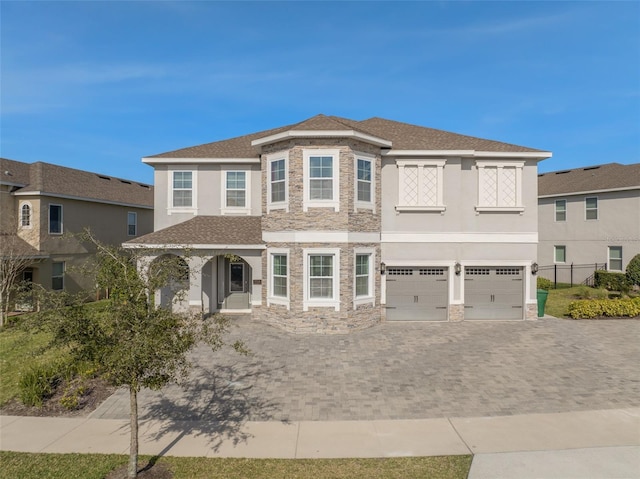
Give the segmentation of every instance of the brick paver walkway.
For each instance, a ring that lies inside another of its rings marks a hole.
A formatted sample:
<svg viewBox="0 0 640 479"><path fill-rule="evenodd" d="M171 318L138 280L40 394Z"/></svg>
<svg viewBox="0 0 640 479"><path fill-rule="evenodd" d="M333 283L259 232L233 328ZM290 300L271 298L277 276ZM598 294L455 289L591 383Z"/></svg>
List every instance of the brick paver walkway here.
<svg viewBox="0 0 640 479"><path fill-rule="evenodd" d="M580 321L549 319L528 322L386 323L367 330L339 336L292 335L261 323L239 318L231 336L243 338L254 354L245 358L228 349L213 353L205 347L198 348L194 357L197 368L192 379L183 389L173 386L159 392L143 391L140 396L141 418L170 418L176 420L362 420L504 415L633 407L640 405L640 320ZM128 413L128 395L120 390L93 413L98 418L126 418Z"/></svg>

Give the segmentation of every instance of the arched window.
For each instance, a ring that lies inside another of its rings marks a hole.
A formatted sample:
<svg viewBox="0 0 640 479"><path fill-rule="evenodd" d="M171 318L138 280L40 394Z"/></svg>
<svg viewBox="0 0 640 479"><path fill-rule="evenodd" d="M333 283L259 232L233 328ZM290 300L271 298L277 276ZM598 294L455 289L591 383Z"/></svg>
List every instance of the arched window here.
<svg viewBox="0 0 640 479"><path fill-rule="evenodd" d="M31 205L28 203L24 203L21 207L21 218L20 223L23 228L30 228L32 225L31 220L32 222L32 214Z"/></svg>

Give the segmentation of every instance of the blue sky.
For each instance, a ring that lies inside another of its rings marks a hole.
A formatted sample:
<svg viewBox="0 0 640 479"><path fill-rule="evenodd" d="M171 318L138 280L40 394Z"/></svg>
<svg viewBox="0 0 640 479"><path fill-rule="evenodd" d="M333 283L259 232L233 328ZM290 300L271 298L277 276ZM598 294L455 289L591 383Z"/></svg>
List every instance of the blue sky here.
<svg viewBox="0 0 640 479"><path fill-rule="evenodd" d="M0 1L1 40L0 155L23 162L43 161L151 183L152 168L141 163L141 157L294 123L321 113L359 120L375 116L552 151L554 157L539 164L541 172L610 162L633 163L640 161L640 2L154 2L108 2Z"/></svg>

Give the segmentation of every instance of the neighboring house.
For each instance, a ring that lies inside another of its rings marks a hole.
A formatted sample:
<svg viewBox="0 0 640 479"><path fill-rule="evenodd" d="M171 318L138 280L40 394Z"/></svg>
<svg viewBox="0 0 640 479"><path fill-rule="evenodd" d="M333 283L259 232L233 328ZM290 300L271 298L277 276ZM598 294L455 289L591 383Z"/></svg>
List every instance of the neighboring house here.
<svg viewBox="0 0 640 479"><path fill-rule="evenodd" d="M72 235L89 228L97 239L108 244L118 245L125 241L153 231L153 187L142 183L40 162L31 164L0 158L0 231L3 243L0 249L0 256L6 257L12 254L31 257L33 261L22 273L22 279L42 285L46 290L65 290L72 293L87 289L94 289L96 285L79 270L92 255L91 247Z"/></svg>
<svg viewBox="0 0 640 479"><path fill-rule="evenodd" d="M567 267L574 265L573 283L582 283L594 272L595 264L612 271L624 272L630 259L640 252L640 163L626 165L611 163L602 165L538 174L539 235L538 262L546 267L540 270L541 275L553 280L553 269L547 265L556 265ZM563 278L565 283L568 277L566 271Z"/></svg>
<svg viewBox="0 0 640 479"><path fill-rule="evenodd" d="M158 250L180 256L187 247L191 255L185 257L191 272L187 306L209 312L242 311L291 331L342 332L371 325L383 320L535 319L536 315L535 277L530 266L537 261L537 162L552 155L548 152L377 118L362 121L319 115L296 124L143 158L155 171L155 232L128 242L127 247L149 248L149 262L155 258ZM156 300L168 305L170 298L162 293Z"/></svg>

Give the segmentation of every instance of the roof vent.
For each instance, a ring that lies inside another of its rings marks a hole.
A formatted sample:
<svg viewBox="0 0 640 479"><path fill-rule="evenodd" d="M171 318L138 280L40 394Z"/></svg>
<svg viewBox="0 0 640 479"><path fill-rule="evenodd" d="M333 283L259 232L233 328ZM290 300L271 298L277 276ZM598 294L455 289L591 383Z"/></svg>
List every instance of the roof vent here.
<svg viewBox="0 0 640 479"><path fill-rule="evenodd" d="M583 169L583 171L595 170L600 168L600 166L595 166L593 167L588 167Z"/></svg>
<svg viewBox="0 0 640 479"><path fill-rule="evenodd" d="M124 180L121 179L120 182L126 184L132 184L130 181Z"/></svg>
<svg viewBox="0 0 640 479"><path fill-rule="evenodd" d="M98 175L97 175L100 179L109 180L111 180L111 178L106 176Z"/></svg>
<svg viewBox="0 0 640 479"><path fill-rule="evenodd" d="M138 183L139 186L144 188L148 189L151 187L148 185Z"/></svg>
<svg viewBox="0 0 640 479"><path fill-rule="evenodd" d="M557 175L568 173L572 170L563 170L565 171L560 171L554 173Z"/></svg>

